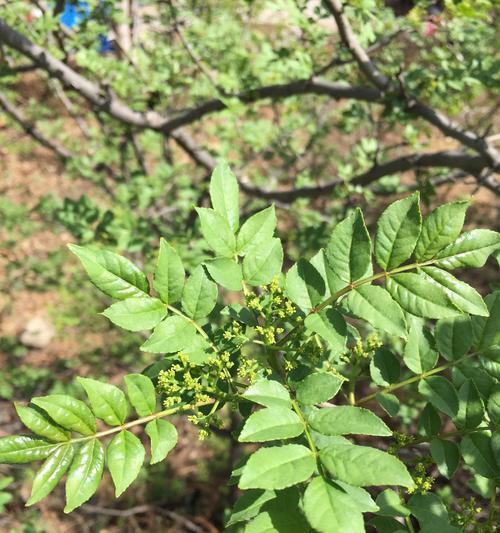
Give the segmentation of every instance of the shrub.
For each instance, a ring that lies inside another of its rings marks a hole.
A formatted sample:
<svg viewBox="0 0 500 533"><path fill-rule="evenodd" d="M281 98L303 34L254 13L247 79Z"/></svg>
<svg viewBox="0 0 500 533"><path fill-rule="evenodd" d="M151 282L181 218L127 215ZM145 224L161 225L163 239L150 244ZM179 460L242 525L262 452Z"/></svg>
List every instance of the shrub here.
<svg viewBox="0 0 500 533"><path fill-rule="evenodd" d="M309 260L302 258L282 274L283 252L280 239L275 237L276 217L273 205L239 222L238 181L223 161L212 174L210 186L211 208L197 208L204 244L211 254L186 276L182 260L174 247L162 239L152 284L144 272L123 256L96 248L70 245L96 288L117 301L102 312L114 324L131 331L154 330L140 349L162 357L142 373L125 375L125 390L95 379L79 378L89 404L68 395L52 395L32 398L28 406L15 405L20 419L33 434L0 438L0 462L23 463L45 460L35 476L28 506L39 502L66 476L66 513L86 502L98 488L105 466L111 473L118 498L139 474L147 452L133 429L141 429L150 439L150 464L163 461L178 440L170 416L184 414L199 428L200 439L222 425L228 411L238 412L242 421L233 438L247 446L229 481L243 490L227 523L228 530L297 532L365 531L364 513L379 532L404 528L394 517L404 518L408 530L413 532L416 518L422 531L459 531L474 521L474 504L452 514L432 488L434 467L446 479L465 469L478 480L487 480L484 495L493 498L483 531L493 531L496 484L500 475L500 401L499 342L500 292L493 292L483 299L476 290L450 273L456 269L481 267L500 246L500 234L484 228L461 233L469 201L458 201L441 205L422 220L418 192L392 203L379 217L373 243L359 208L334 227L327 245ZM240 303L223 303L226 294L240 293Z"/></svg>

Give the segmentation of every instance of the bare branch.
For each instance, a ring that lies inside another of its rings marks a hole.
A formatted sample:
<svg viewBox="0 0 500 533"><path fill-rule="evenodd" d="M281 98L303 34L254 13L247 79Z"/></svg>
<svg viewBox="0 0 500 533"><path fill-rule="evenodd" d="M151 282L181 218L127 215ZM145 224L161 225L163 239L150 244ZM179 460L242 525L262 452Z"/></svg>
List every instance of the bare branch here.
<svg viewBox="0 0 500 533"><path fill-rule="evenodd" d="M406 100L408 110L433 125L446 135L455 139L464 145L487 157L490 161L493 169L500 170L500 154L483 139L474 133L463 128L442 114L423 103L405 93L404 87L400 86L397 91L400 96ZM322 0L325 6L335 19L342 40L349 50L367 79L382 91L388 89L391 82L384 74L379 71L359 42L353 31L349 21L344 13L344 8L341 0ZM397 89L397 84L392 84L392 90Z"/></svg>
<svg viewBox="0 0 500 533"><path fill-rule="evenodd" d="M336 178L324 184L283 190L270 190L250 185L245 177L240 172L235 172L242 190L247 194L265 199L279 201L285 203L290 203L299 198L317 198L333 192L336 188L345 184L366 186L385 176L420 168L436 168L443 167L460 169L468 174L478 175L488 164L486 158L478 155L470 155L455 151L435 152L405 155L381 164L376 164L367 171L352 178L347 182L340 178ZM195 140L186 132L180 129L172 133L172 137L195 162L210 172L215 168L216 160L208 151L199 146ZM482 182L483 185L498 193L500 185L495 180Z"/></svg>
<svg viewBox="0 0 500 533"><path fill-rule="evenodd" d="M7 98L4 94L0 92L0 106L13 120L19 124L26 133L32 137L43 146L54 152L61 160L66 161L72 157L71 152L61 145L49 139L39 130L35 127L33 123L22 114Z"/></svg>
<svg viewBox="0 0 500 533"><path fill-rule="evenodd" d="M62 83L76 91L89 101L92 105L126 124L140 128L145 128L167 133L177 128L191 123L208 114L225 109L227 105L220 99L209 100L193 108L180 110L173 114L168 115L152 111L140 112L134 110L114 95L109 89L92 82L49 54L45 49L35 44L7 24L4 20L0 18L0 41L29 58L40 68L44 70L52 77L59 79ZM336 99L347 98L375 102L381 97L376 89L363 86L349 86L343 83L337 83L317 78L296 80L288 83L266 86L234 95L227 95L247 103L267 98L282 98L304 94L326 95Z"/></svg>
<svg viewBox="0 0 500 533"><path fill-rule="evenodd" d="M366 52L357 39L348 20L344 14L344 8L341 0L324 0L324 4L327 9L334 17L342 40L345 45L348 49L363 73L376 87L383 91L388 87L390 80L377 69Z"/></svg>

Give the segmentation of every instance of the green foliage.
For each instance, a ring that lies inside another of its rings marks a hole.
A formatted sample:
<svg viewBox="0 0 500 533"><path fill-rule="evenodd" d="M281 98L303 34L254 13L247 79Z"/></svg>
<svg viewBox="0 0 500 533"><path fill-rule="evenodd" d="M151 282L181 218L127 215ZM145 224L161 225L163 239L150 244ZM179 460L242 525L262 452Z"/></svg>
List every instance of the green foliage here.
<svg viewBox="0 0 500 533"><path fill-rule="evenodd" d="M377 514L371 522L381 531L389 530L394 517L415 518L425 531L431 519L450 527L450 518L439 496L429 492L433 483L422 463L413 467L412 455L401 451L425 442L430 444L429 461L435 463L441 475L451 479L464 465L476 475L491 479L499 478L498 448L499 396L498 351L499 292L491 293L485 300L465 282L451 278L451 268L483 265L489 254L500 248L500 235L488 230L475 230L459 236L467 203L445 204L422 220L417 194L390 205L378 221L373 255L381 270L374 270L371 240L361 212L357 209L335 227L325 248L312 260L301 259L281 275L283 255L281 240L273 236L276 223L273 209L268 208L239 225L237 184L226 164L220 162L209 186L214 210L198 210L207 247L215 254L186 269L174 247L162 240L151 291L145 274L127 259L107 251L71 246L97 288L116 300L103 314L118 326L133 330L153 329L140 350L163 355L158 364L123 378L127 390L93 379L78 377L90 404L62 393L33 398L28 406L16 405L19 417L34 436L8 436L0 439L0 461L8 464L46 460L36 474L28 504L34 504L51 492L66 473L66 513L76 509L96 493L105 468L110 471L118 497L133 483L142 468L146 454L142 435L131 428L143 428L149 439L150 464L162 462L177 442L177 431L168 418L186 412L204 439L230 409L242 422L234 436L244 447L244 457L231 476L243 493L235 505L227 527L246 527L245 531L365 531L364 513ZM419 420L418 436L392 432L400 406L407 420ZM383 487L387 485L403 487L399 492L377 488L376 503L362 487ZM224 298L241 284L241 302ZM455 425L456 431L442 432L443 419ZM381 437L384 447L360 436ZM369 386L373 392L363 397L358 394ZM409 391L408 398L394 394Z"/></svg>

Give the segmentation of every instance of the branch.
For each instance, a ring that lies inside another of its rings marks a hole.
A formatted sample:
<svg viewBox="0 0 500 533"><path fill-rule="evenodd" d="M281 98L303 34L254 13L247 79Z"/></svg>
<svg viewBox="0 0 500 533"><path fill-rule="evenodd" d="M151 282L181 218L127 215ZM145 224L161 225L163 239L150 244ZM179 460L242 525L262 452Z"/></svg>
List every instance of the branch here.
<svg viewBox="0 0 500 533"><path fill-rule="evenodd" d="M364 74L376 87L383 91L388 87L390 80L377 69L370 59L367 53L361 45L356 37L348 20L344 14L344 9L341 0L324 0L324 4L327 9L334 17L342 40L345 45Z"/></svg>
<svg viewBox="0 0 500 533"><path fill-rule="evenodd" d="M35 139L38 143L52 151L64 162L72 158L73 154L63 146L47 138L41 131L36 128L34 124L30 121L10 102L4 94L0 92L0 106L13 120L19 124L26 133Z"/></svg>
<svg viewBox="0 0 500 533"><path fill-rule="evenodd" d="M442 114L414 98L407 95L401 85L398 89L397 84L392 84L391 89L397 89L397 94L406 100L408 110L436 127L444 134L457 140L462 144L489 158L491 168L495 170L500 170L500 153L496 150L483 139L474 133L463 128ZM345 15L341 0L323 0L325 7L334 16L342 40L366 77L372 84L383 92L388 89L391 81L382 73L378 69L370 59L368 54L361 45L353 31L349 21Z"/></svg>
<svg viewBox="0 0 500 533"><path fill-rule="evenodd" d="M100 86L79 74L64 63L53 57L48 51L32 42L7 24L4 20L0 18L0 42L12 48L29 58L40 68L80 94L95 107L104 111L118 120L131 126L168 133L177 128L200 119L205 115L225 109L227 104L218 98L207 101L193 108L184 109L168 115L152 111L143 112L135 111L113 94L108 88ZM381 94L375 89L363 86L349 86L343 83L332 82L318 78L296 80L288 83L267 86L228 96L246 103L250 103L267 98L282 98L304 94L326 95L336 99L348 98L372 102L379 100Z"/></svg>
<svg viewBox="0 0 500 533"><path fill-rule="evenodd" d="M478 155L470 155L455 151L435 152L405 155L381 164L377 164L365 172L357 175L347 182L340 178L336 178L324 184L284 190L272 190L251 186L242 174L235 172L242 190L247 194L269 200L275 200L286 203L290 203L299 198L316 198L330 193L338 187L347 184L365 186L387 175L422 168L446 167L459 169L471 174L477 175L488 166L488 162L485 158ZM216 167L216 160L208 151L199 146L195 140L186 132L180 129L172 132L171 136L177 143L196 163L210 172ZM482 184L500 194L500 183L485 180Z"/></svg>
<svg viewBox="0 0 500 533"><path fill-rule="evenodd" d="M27 118L23 114L20 110L15 107L1 91L0 94L0 108L17 123L19 124L24 131L40 144L53 152L65 163L72 159L79 156L63 146L49 139ZM116 176L111 167L104 163L100 163L94 166L95 172L103 172L112 179L116 181ZM110 187L103 180L102 185L103 189L112 197L114 197L114 193Z"/></svg>

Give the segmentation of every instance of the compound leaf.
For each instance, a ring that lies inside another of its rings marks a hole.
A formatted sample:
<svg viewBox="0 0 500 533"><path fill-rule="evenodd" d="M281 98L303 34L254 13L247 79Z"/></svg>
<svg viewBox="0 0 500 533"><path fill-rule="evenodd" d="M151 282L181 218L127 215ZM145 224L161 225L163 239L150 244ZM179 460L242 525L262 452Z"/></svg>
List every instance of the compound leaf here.
<svg viewBox="0 0 500 533"><path fill-rule="evenodd" d="M399 485L413 487L414 483L404 464L394 456L374 448L349 444L334 444L323 448L320 452L321 461L330 474L335 478L355 486L388 485Z"/></svg>
<svg viewBox="0 0 500 533"><path fill-rule="evenodd" d="M160 296L161 300L166 304L172 304L180 300L183 290L185 275L185 271L180 257L176 250L164 239L160 237L160 248L154 277L153 286Z"/></svg>
<svg viewBox="0 0 500 533"><path fill-rule="evenodd" d="M253 215L246 220L242 226L237 236L237 249L238 253L245 254L251 247L260 246L272 239L276 225L276 218L274 204L267 208Z"/></svg>
<svg viewBox="0 0 500 533"><path fill-rule="evenodd" d="M210 195L213 208L218 213L226 220L233 232L237 231L239 224L239 188L237 180L226 161L222 160L218 162L212 173L210 183Z"/></svg>
<svg viewBox="0 0 500 533"><path fill-rule="evenodd" d="M251 455L246 464L238 485L242 489L282 489L307 480L313 473L316 465L314 457L311 451L303 445L293 444L261 448Z"/></svg>
<svg viewBox="0 0 500 533"><path fill-rule="evenodd" d="M166 420L161 419L157 419L148 423L145 428L145 432L149 436L151 443L151 455L150 464L155 464L162 461L175 446L178 439L177 431L174 425Z"/></svg>
<svg viewBox="0 0 500 533"><path fill-rule="evenodd" d="M53 451L57 449L60 444L55 444L42 439L29 436L19 435L13 435L0 438L0 463L9 464L15 464L26 463L43 459L49 456Z"/></svg>
<svg viewBox="0 0 500 533"><path fill-rule="evenodd" d="M422 262L433 258L439 251L452 242L458 237L463 226L466 211L470 204L470 201L458 201L439 206L435 209L424 219L421 232L415 250L415 257L417 261Z"/></svg>
<svg viewBox="0 0 500 533"><path fill-rule="evenodd" d="M280 239L276 238L272 238L258 245L248 249L243 260L243 276L245 281L254 286L261 286L266 285L272 281L281 271L283 259L283 251Z"/></svg>
<svg viewBox="0 0 500 533"><path fill-rule="evenodd" d="M85 435L93 435L96 431L96 423L94 415L86 404L79 400L66 395L55 394L42 397L33 398L30 402L42 409L58 424L64 428Z"/></svg>
<svg viewBox="0 0 500 533"><path fill-rule="evenodd" d="M418 192L408 197L397 201L392 204L382 213L377 225L375 243L375 257L380 267L386 271L391 270L398 266L403 262L410 258L413 252L421 231L422 220L419 203L419 195Z"/></svg>
<svg viewBox="0 0 500 533"><path fill-rule="evenodd" d="M146 376L142 374L129 374L124 377L124 379L127 389L129 400L139 416L147 416L153 414L156 408L156 392L152 381Z"/></svg>
<svg viewBox="0 0 500 533"><path fill-rule="evenodd" d="M259 410L250 415L246 421L238 439L241 442L263 442L267 441L292 438L301 434L304 430L304 424L294 411L281 407L268 407Z"/></svg>
<svg viewBox="0 0 500 533"><path fill-rule="evenodd" d="M66 482L66 505L64 509L65 514L70 512L84 503L95 493L101 480L104 467L104 450L100 441L95 438L83 443L77 452L71 466Z"/></svg>
<svg viewBox="0 0 500 533"><path fill-rule="evenodd" d="M71 244L67 246L80 260L93 284L107 295L117 299L124 299L132 297L144 297L148 290L148 284L146 276L142 271L126 258L112 252L101 250L96 250L86 247Z"/></svg>
<svg viewBox="0 0 500 533"><path fill-rule="evenodd" d="M253 384L244 392L243 396L247 399L255 403L268 407L276 407L291 408L291 401L290 396L286 388L280 383L276 381L263 378L257 381Z"/></svg>
<svg viewBox="0 0 500 533"><path fill-rule="evenodd" d="M35 504L49 494L56 486L68 469L74 457L74 447L70 444L66 444L56 449L47 459L35 475L32 486L31 495L26 504L28 506Z"/></svg>
<svg viewBox="0 0 500 533"><path fill-rule="evenodd" d="M308 485L305 491L303 500L304 512L308 521L315 530L321 533L330 533L333 531L348 531L354 533L362 533L365 531L362 514L357 508L348 494L336 487L322 477L315 477Z"/></svg>
<svg viewBox="0 0 500 533"><path fill-rule="evenodd" d="M146 296L144 297L128 298L112 305L102 312L102 315L106 316L110 321L122 328L134 332L141 331L153 328L166 316L167 312L166 305L156 298Z"/></svg>
<svg viewBox="0 0 500 533"><path fill-rule="evenodd" d="M51 441L58 442L67 441L70 436L69 432L58 426L48 419L43 413L36 409L18 404L16 402L15 406L17 414L24 425L34 433L43 437Z"/></svg>
<svg viewBox="0 0 500 533"><path fill-rule="evenodd" d="M208 245L218 256L225 257L233 257L236 252L236 241L234 233L227 220L215 210L206 208L196 207L197 212L200 220L201 230L203 236Z"/></svg>
<svg viewBox="0 0 500 533"><path fill-rule="evenodd" d="M372 285L363 285L349 292L346 303L348 308L353 314L369 323L375 328L400 337L406 338L406 324L404 315L401 308L391 297L388 292L381 287Z"/></svg>
<svg viewBox="0 0 500 533"><path fill-rule="evenodd" d="M117 497L121 495L137 477L144 461L145 451L143 446L138 438L129 431L123 430L116 435L110 442L107 448L106 457L106 461L115 486L115 496Z"/></svg>
<svg viewBox="0 0 500 533"><path fill-rule="evenodd" d="M313 429L325 435L337 435L356 434L380 436L391 436L392 432L382 420L369 410L363 408L351 406L337 406L333 407L325 408L313 412L309 419L310 424Z"/></svg>
<svg viewBox="0 0 500 533"><path fill-rule="evenodd" d="M128 413L128 408L125 394L118 387L92 379L79 377L77 379L84 389L89 399L93 411L95 415L109 425L119 425L123 424Z"/></svg>

